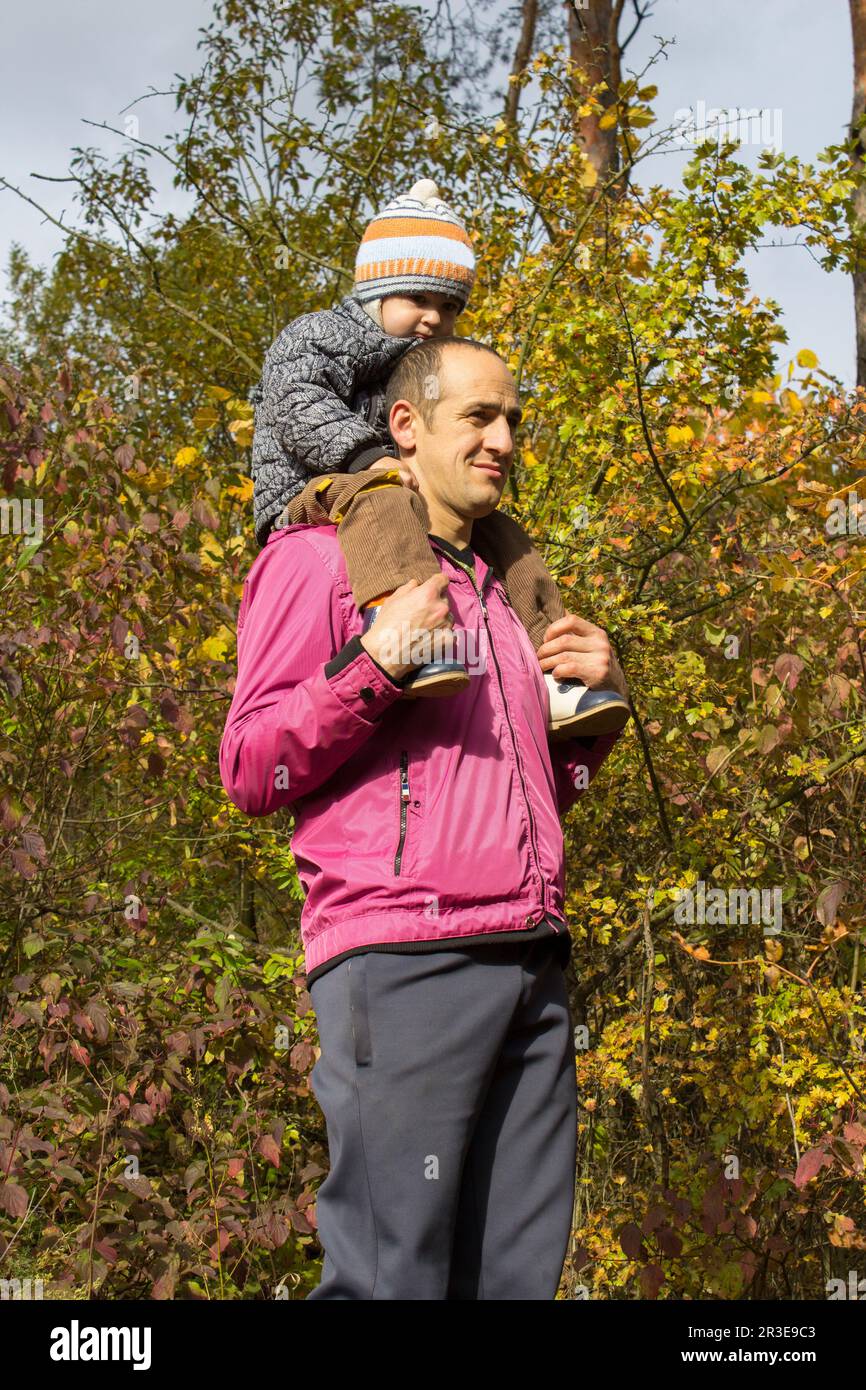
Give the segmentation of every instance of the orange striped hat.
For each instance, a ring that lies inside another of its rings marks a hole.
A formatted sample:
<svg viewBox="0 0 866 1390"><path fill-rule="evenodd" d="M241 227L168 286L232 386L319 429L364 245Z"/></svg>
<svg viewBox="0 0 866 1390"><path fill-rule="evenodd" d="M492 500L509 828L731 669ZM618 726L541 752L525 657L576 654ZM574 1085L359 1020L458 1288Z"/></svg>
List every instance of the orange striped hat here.
<svg viewBox="0 0 866 1390"><path fill-rule="evenodd" d="M355 265L355 295L363 304L395 294L409 294L429 290L452 295L464 306L471 291L475 275L475 256L469 236L462 222L439 197L437 185L429 179L422 179L413 186L409 193L392 201L368 224L359 248Z"/></svg>

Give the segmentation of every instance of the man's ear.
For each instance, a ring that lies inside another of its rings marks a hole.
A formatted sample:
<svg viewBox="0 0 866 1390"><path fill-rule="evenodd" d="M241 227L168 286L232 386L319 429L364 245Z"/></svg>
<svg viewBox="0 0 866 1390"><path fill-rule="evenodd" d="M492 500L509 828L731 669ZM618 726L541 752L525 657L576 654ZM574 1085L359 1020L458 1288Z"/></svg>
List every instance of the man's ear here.
<svg viewBox="0 0 866 1390"><path fill-rule="evenodd" d="M410 403L406 401L396 401L392 407L388 419L388 428L393 440L399 449L410 453L415 451L416 443L417 419Z"/></svg>

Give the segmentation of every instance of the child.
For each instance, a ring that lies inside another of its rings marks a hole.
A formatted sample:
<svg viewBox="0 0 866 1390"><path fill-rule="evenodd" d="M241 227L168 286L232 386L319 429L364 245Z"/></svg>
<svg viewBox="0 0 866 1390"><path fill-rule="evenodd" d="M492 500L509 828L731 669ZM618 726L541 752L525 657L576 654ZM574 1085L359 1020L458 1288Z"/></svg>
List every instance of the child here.
<svg viewBox="0 0 866 1390"><path fill-rule="evenodd" d="M284 329L266 354L261 383L249 395L256 404L252 466L255 534L263 546L272 527L336 521L354 597L367 629L387 595L411 577L421 582L441 571L425 529L423 507L411 488L411 474L399 471L383 408L386 383L395 363L422 338L452 335L455 320L468 299L475 273L475 258L466 228L439 197L435 183L424 178L369 223L356 258L355 291L333 309L300 315ZM496 511L474 523L472 544L503 582L512 604L537 649L549 624L566 614L556 585L523 529L504 513ZM628 702L615 691L588 690L582 682L559 680L545 675L550 697L549 732L554 739L620 730L630 717ZM402 680L405 697L451 694L469 681L460 662L444 660L421 665Z"/></svg>

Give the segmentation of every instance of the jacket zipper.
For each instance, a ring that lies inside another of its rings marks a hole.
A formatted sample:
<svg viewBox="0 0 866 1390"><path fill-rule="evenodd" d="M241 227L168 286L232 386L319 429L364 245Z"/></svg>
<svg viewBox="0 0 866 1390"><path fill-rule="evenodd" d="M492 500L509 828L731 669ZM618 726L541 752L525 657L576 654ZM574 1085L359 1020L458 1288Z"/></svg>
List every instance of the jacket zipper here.
<svg viewBox="0 0 866 1390"><path fill-rule="evenodd" d="M506 718L511 738L530 829L530 840L541 890L542 904L545 900L545 883L541 872L535 833L535 824L526 787L514 729L510 717L500 668L493 643L488 620L488 611L484 596L484 591L493 576L493 570L489 566L480 589L470 568L449 555L448 558L466 572L479 599L488 639L488 644L493 657ZM549 915L543 905L539 912L526 918L526 924L536 924ZM556 932L560 931L551 916L550 921Z"/></svg>
<svg viewBox="0 0 866 1390"><path fill-rule="evenodd" d="M401 752L400 775L400 836L394 864L394 875L399 875L401 871L401 865L406 836L408 812L408 806L410 798L410 792L408 776L408 751L404 750Z"/></svg>

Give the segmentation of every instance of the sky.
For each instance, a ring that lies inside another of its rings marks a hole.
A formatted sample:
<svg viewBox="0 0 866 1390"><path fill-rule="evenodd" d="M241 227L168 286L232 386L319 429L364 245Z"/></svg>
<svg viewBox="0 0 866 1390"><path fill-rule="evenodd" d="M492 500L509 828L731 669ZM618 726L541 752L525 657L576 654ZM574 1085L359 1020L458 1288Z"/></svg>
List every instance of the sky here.
<svg viewBox="0 0 866 1390"><path fill-rule="evenodd" d="M122 148L121 139L86 124L86 120L122 127L130 113L138 116L140 138L159 140L173 127L173 99L153 95L124 111L137 97L172 86L173 75L196 70L198 30L212 19L211 0L149 0L145 6L116 0L78 0L70 7L53 0L31 0L4 13L4 42L0 67L0 175L70 223L76 221L69 186L36 180L33 172L63 178L73 146L96 145L109 156ZM654 106L663 123L685 109L761 109L768 114L755 124L741 157L754 165L763 141L778 138L784 151L808 159L844 135L852 108L852 54L847 0L655 0L655 8L626 54L625 68L640 71L656 46L656 34L677 40L652 75L660 90ZM747 268L755 293L778 301L790 342L779 349L781 367L804 346L817 352L822 367L853 387L856 370L853 301L849 277L821 271L804 247L768 245L748 257ZM12 193L0 189L0 293L5 292L8 253L13 240L23 245L32 260L48 266L62 244L62 233ZM689 152L685 149L641 166L641 181L676 184ZM167 178L163 207L183 208Z"/></svg>

